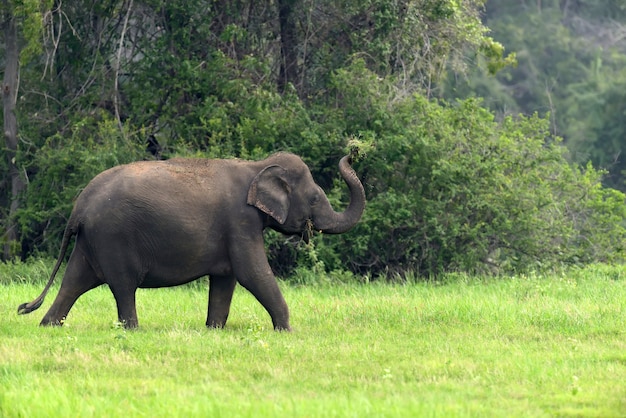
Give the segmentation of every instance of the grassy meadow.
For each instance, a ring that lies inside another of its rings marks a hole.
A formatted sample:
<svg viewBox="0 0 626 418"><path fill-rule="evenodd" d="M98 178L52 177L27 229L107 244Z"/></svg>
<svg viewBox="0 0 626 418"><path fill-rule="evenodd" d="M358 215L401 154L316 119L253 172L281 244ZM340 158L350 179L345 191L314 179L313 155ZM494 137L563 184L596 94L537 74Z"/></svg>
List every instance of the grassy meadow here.
<svg viewBox="0 0 626 418"><path fill-rule="evenodd" d="M17 306L38 296L50 266L40 263L30 267L0 265L0 282L0 416L5 417L260 417L264 416L309 417L626 417L626 268L601 266L552 275L489 279L450 274L441 281L398 284L368 283L326 283L300 286L281 284L291 310L293 333L274 333L269 316L250 294L239 287L235 294L229 320L224 330L205 329L207 287L201 284L167 289L139 290L137 299L140 329L127 332L116 323L115 301L107 287L99 287L80 298L62 328L42 328L37 326L57 292L59 279L41 309L23 317L16 314Z"/></svg>

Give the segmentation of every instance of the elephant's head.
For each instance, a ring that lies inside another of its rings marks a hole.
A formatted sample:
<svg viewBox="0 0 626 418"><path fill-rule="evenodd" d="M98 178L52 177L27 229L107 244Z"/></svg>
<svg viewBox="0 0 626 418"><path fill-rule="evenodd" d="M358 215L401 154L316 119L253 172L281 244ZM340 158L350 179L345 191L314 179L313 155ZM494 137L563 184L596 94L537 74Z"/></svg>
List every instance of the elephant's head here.
<svg viewBox="0 0 626 418"><path fill-rule="evenodd" d="M339 170L350 191L350 202L346 210L340 213L334 211L321 187L315 183L307 166L300 158L292 154L284 153L279 153L266 160L267 165L258 173L250 185L247 203L256 207L269 216L267 226L286 234L301 234L312 229L325 233L336 234L345 232L352 228L360 219L365 205L365 193L362 185L351 166L352 159L349 155L342 158L339 164Z"/></svg>

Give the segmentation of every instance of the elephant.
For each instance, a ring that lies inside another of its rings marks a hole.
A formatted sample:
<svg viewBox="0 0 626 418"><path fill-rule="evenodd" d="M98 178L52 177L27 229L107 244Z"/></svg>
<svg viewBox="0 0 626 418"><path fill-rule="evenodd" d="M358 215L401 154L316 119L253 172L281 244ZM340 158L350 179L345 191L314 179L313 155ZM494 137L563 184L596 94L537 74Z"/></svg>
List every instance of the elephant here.
<svg viewBox="0 0 626 418"><path fill-rule="evenodd" d="M335 212L320 185L316 184L307 165L295 154L279 152L263 160L177 158L161 161L142 161L113 167L95 176L77 197L65 229L58 258L46 286L39 297L18 307L18 314L26 314L40 308L64 259L70 240L77 236L57 296L39 325L62 325L72 306L82 294L103 284L108 285L115 299L120 323L129 330L138 326L135 296L137 288L157 288L181 285L205 276L209 277L207 328L223 328L228 318L233 293L237 283L250 291L270 315L275 330L291 330L288 307L265 255L263 229L270 228L287 235L299 235L307 239L313 230L328 234L339 234L350 230L361 218L366 202L364 188L352 166L352 154L344 156L339 163L339 172L350 190L350 200L344 212Z"/></svg>

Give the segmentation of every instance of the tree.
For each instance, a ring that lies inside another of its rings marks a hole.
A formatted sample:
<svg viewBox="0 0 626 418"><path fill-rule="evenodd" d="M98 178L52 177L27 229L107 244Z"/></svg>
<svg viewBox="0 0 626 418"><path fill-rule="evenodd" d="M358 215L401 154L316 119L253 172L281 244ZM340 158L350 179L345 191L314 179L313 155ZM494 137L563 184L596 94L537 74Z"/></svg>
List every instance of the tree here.
<svg viewBox="0 0 626 418"><path fill-rule="evenodd" d="M294 10L298 0L280 0L278 3L278 17L280 30L281 50L281 57L280 72L277 84L280 90L284 91L289 82L293 85L297 85L298 67L297 40L297 32L296 23L294 17Z"/></svg>
<svg viewBox="0 0 626 418"><path fill-rule="evenodd" d="M19 84L19 65L20 55L18 30L22 29L22 34L26 41L26 50L29 55L38 50L38 35L42 32L43 22L41 9L46 7L38 1L25 1L17 3L13 3L8 0L2 0L2 28L5 50L4 75L2 87L3 105L3 129L6 148L6 161L10 182L9 203L9 209L4 220L4 227L6 231L4 239L3 254L4 259L12 258L16 254L19 243L19 231L15 217L20 204L20 196L24 189L26 184L17 163L18 139L18 124L16 114L16 107Z"/></svg>
<svg viewBox="0 0 626 418"><path fill-rule="evenodd" d="M502 116L520 113L530 115L536 111L549 116L553 134L563 137L573 161L583 164L590 160L596 167L608 170L603 184L626 191L626 143L624 139L626 131L626 120L620 106L626 101L626 94L622 87L626 81L626 4L609 0L570 0L533 2L514 0L490 0L486 9L485 24L492 29L491 36L517 54L518 64L516 68L507 68L493 77L488 77L482 72L473 70L467 78L447 79L445 98L476 96L485 98L485 104Z"/></svg>
<svg viewBox="0 0 626 418"><path fill-rule="evenodd" d="M15 111L18 83L18 61L19 57L16 19L9 5L7 0L3 1L3 11L2 22L5 44L5 62L4 77L2 86L4 119L4 134L6 146L6 155L10 180L10 206L6 228L6 233L4 249L4 256L7 260L15 254L14 246L18 243L18 229L13 220L19 204L18 197L23 190L25 183L16 164L17 138L17 121L15 115Z"/></svg>

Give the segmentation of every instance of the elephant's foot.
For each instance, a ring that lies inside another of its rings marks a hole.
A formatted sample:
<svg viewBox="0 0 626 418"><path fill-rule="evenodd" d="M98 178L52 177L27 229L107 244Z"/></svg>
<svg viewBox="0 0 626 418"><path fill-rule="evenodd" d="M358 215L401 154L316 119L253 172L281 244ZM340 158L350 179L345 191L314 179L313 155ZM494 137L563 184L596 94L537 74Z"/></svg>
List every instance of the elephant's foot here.
<svg viewBox="0 0 626 418"><path fill-rule="evenodd" d="M292 330L289 324L290 323L280 324L274 323L274 329L275 331L284 332L291 332Z"/></svg>
<svg viewBox="0 0 626 418"><path fill-rule="evenodd" d="M44 317L40 323L40 326L63 326L64 323L66 319L67 318L63 317L60 319L52 318L48 318L48 316Z"/></svg>
<svg viewBox="0 0 626 418"><path fill-rule="evenodd" d="M138 327L138 320L136 319L130 319L126 320L120 319L119 322L125 329L130 330L137 329Z"/></svg>

